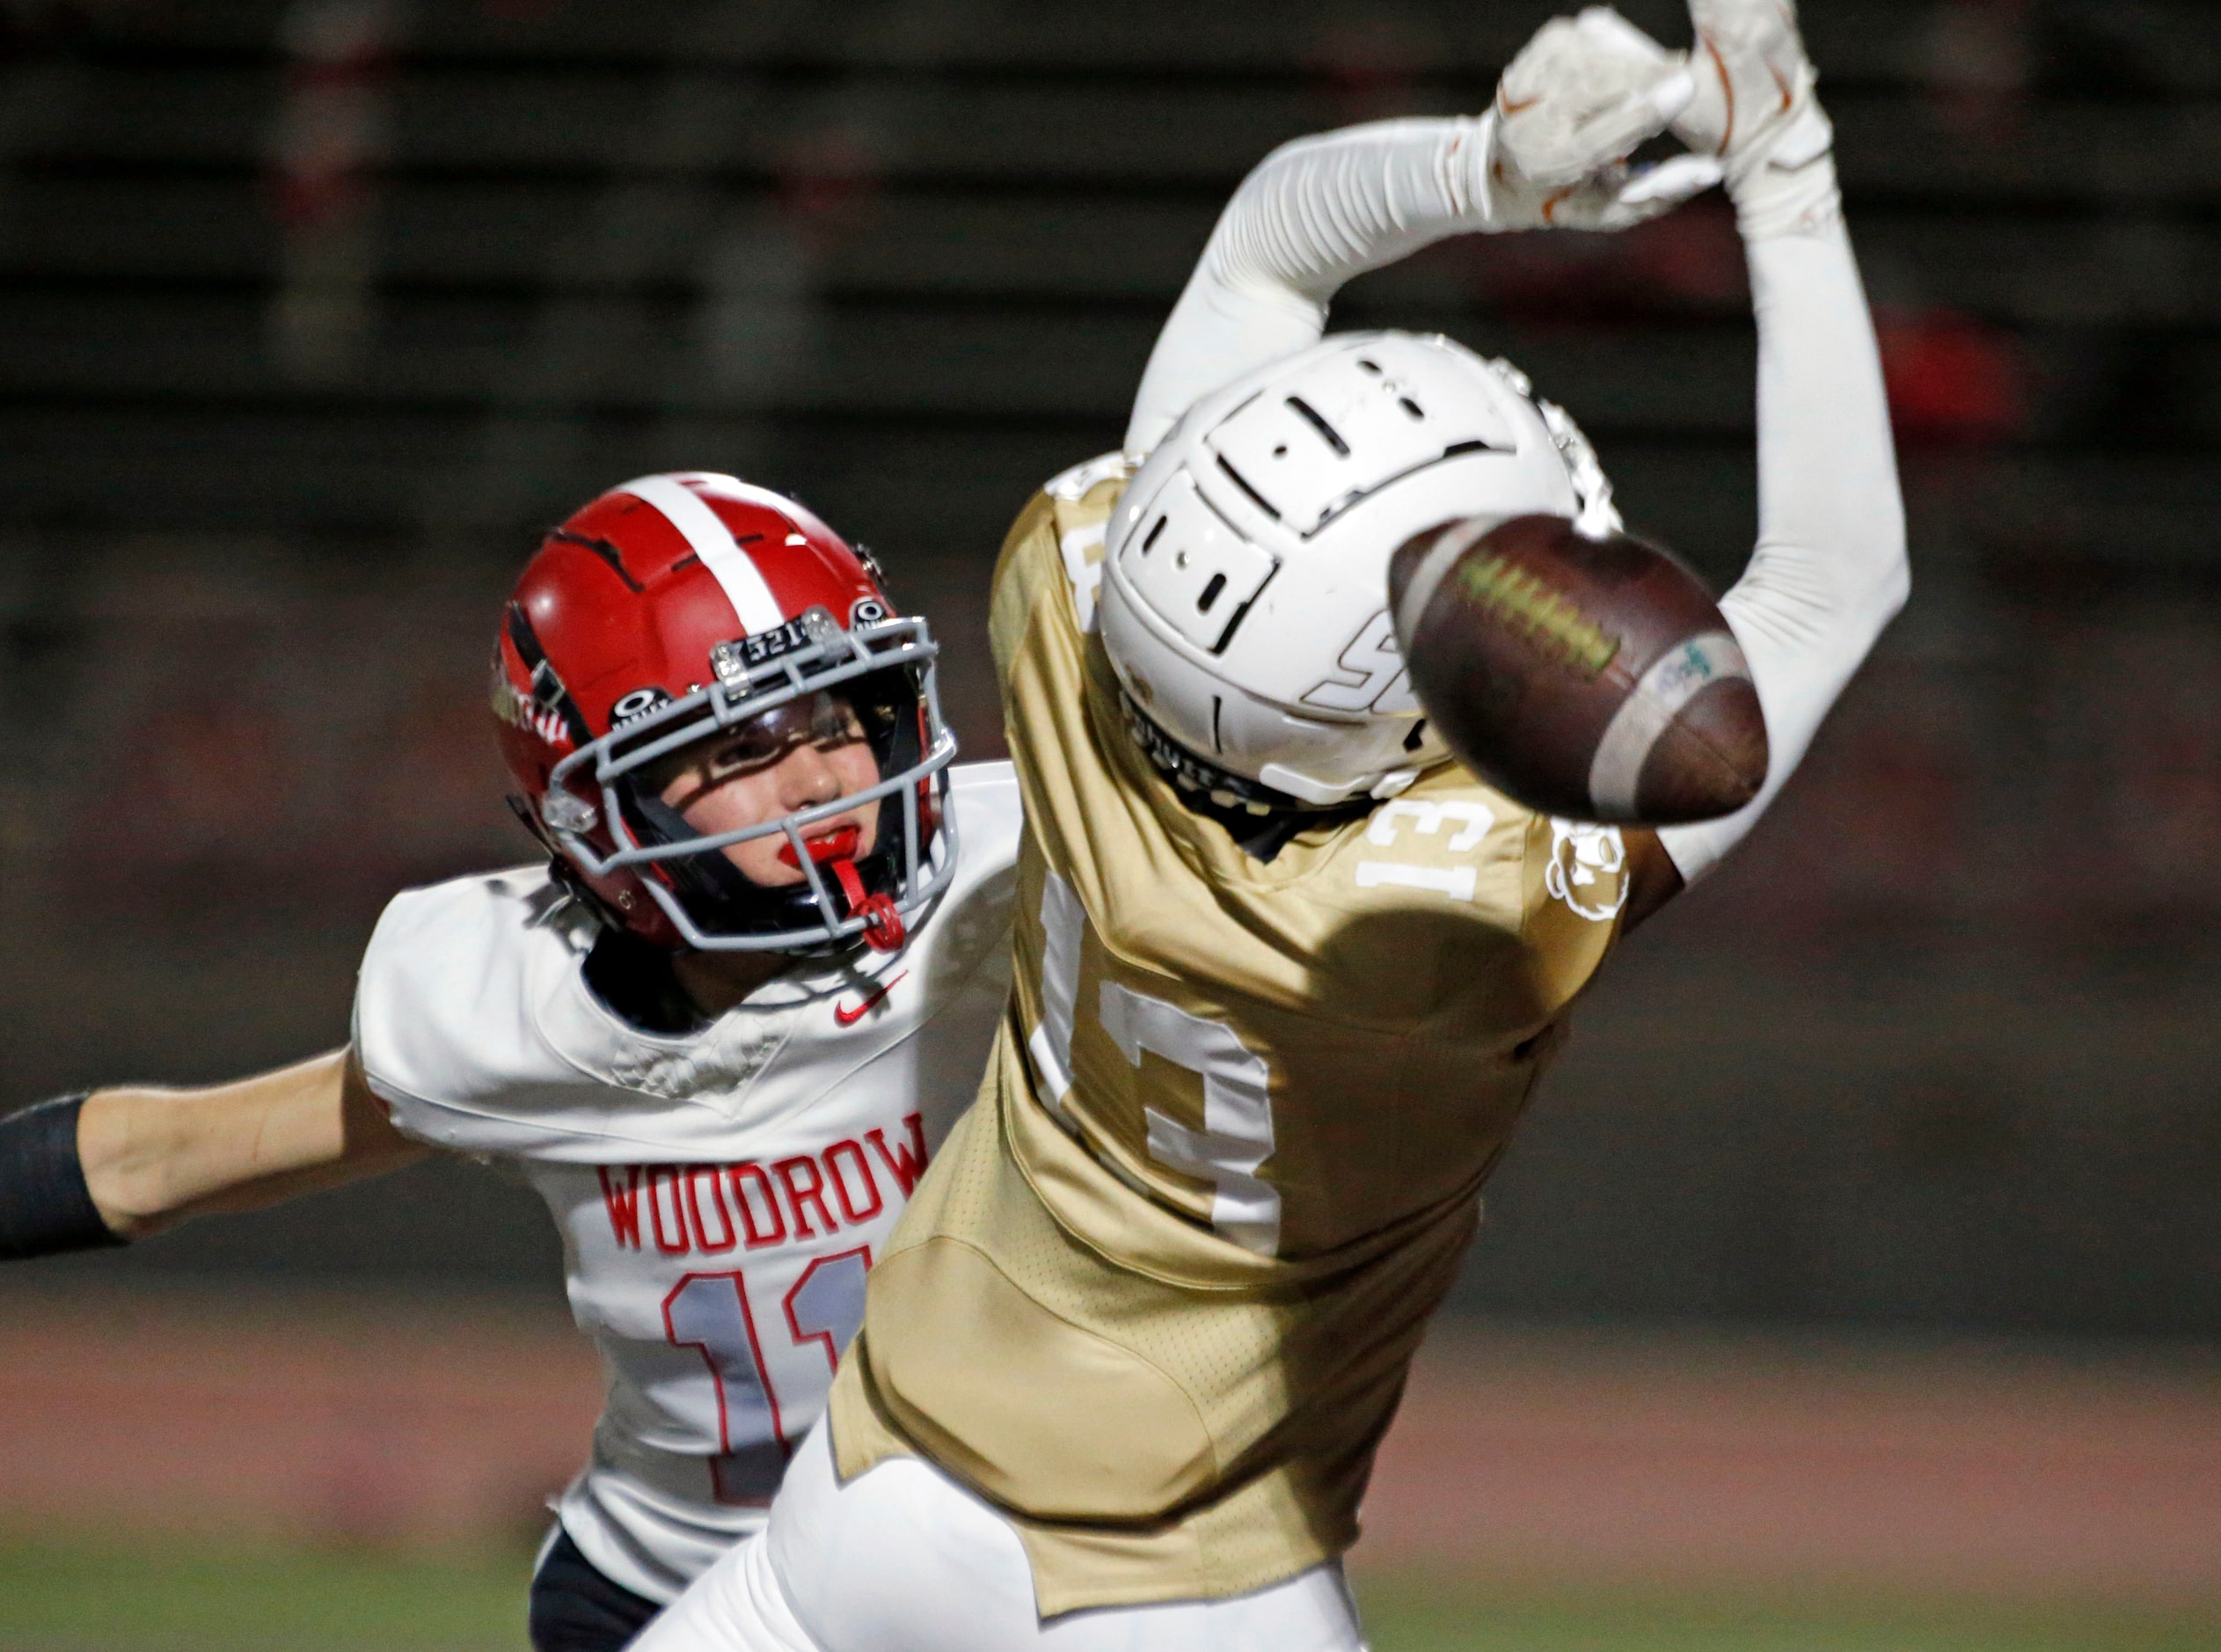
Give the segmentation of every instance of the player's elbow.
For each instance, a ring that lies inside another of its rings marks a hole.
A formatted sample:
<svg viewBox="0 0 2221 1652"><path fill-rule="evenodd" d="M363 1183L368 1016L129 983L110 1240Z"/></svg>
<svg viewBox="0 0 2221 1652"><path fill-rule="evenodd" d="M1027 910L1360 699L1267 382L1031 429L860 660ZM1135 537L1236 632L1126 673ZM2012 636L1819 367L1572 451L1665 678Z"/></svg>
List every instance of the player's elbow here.
<svg viewBox="0 0 2221 1652"><path fill-rule="evenodd" d="M188 1215L194 1201L190 1166L197 1153L190 1093L150 1087L116 1088L93 1091L80 1114L78 1147L87 1191L104 1224L120 1238L134 1241L163 1231Z"/></svg>
<svg viewBox="0 0 2221 1652"><path fill-rule="evenodd" d="M1910 596L1910 572L1903 555L1872 566L1862 581L1845 588L1840 586L1830 613L1821 622L1825 630L1839 640L1837 647L1849 651L1852 660L1862 662L1905 606Z"/></svg>
<svg viewBox="0 0 2221 1652"><path fill-rule="evenodd" d="M1911 590L1909 563L1901 557L1886 574L1877 602L1882 624L1887 625L1901 612L1909 601Z"/></svg>
<svg viewBox="0 0 2221 1652"><path fill-rule="evenodd" d="M179 1220L179 1214L171 1212L144 1213L121 1208L96 1194L93 1201L103 1223L116 1238L128 1243L135 1243L161 1232Z"/></svg>
<svg viewBox="0 0 2221 1652"><path fill-rule="evenodd" d="M1889 623L1905 606L1910 596L1910 574L1906 523L1902 503L1893 492L1889 508L1875 525L1876 541L1874 552L1875 577L1873 600L1877 617L1877 628Z"/></svg>
<svg viewBox="0 0 2221 1652"><path fill-rule="evenodd" d="M1267 153L1246 176L1236 194L1248 192L1279 172L1297 164L1301 156L1332 148L1346 141L1347 135L1361 128L1353 127L1317 133L1306 134L1283 142Z"/></svg>
<svg viewBox="0 0 2221 1652"><path fill-rule="evenodd" d="M111 1088L93 1092L81 1110L78 1129L78 1153L87 1191L104 1224L121 1239L135 1239L149 1236L178 1219L172 1194L175 1166L183 1151L183 1137L176 1115L177 1094L162 1090Z"/></svg>
<svg viewBox="0 0 2221 1652"><path fill-rule="evenodd" d="M1834 588L1833 604L1845 621L1866 626L1877 637L1904 607L1911 593L1906 520L1900 497L1894 487L1854 516L1846 510L1845 525L1830 537L1835 543L1818 545L1818 559L1831 571L1828 582Z"/></svg>

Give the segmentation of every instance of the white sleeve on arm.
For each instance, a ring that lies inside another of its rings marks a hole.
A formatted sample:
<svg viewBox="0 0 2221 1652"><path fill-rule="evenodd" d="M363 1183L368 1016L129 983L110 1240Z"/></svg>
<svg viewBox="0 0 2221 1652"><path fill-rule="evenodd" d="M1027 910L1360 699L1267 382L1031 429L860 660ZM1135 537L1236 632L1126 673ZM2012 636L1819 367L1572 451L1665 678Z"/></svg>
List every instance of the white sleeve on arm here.
<svg viewBox="0 0 2221 1652"><path fill-rule="evenodd" d="M1827 713L1910 591L1904 523L1878 352L1850 242L1839 215L1831 210L1803 223L1749 236L1747 250L1758 334L1759 541L1747 570L1721 603L1750 665L1766 721L1772 756L1766 783L1750 806L1720 821L1663 830L1659 836L1684 879L1693 882L1741 841L1794 771Z"/></svg>
<svg viewBox="0 0 2221 1652"><path fill-rule="evenodd" d="M1346 281L1452 234L1487 229L1484 118L1400 119L1351 128L1283 144L1251 172L1218 221L1198 266L1156 343L1137 393L1124 448L1136 457L1152 450L1190 404L1253 369L1310 345L1323 335L1329 301Z"/></svg>

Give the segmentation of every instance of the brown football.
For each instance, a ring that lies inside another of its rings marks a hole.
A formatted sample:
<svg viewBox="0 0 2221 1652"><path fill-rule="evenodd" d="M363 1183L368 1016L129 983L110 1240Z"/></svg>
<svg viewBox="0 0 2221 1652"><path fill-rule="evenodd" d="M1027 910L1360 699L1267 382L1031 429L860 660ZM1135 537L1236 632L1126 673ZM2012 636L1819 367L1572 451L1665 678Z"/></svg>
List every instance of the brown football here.
<svg viewBox="0 0 2221 1652"><path fill-rule="evenodd" d="M1665 551L1628 535L1587 538L1565 517L1534 514L1494 525L1459 519L1428 530L1400 546L1391 562L1390 593L1398 638L1421 704L1451 751L1478 775L1517 801L1548 814L1604 822L1664 825L1731 814L1756 796L1767 772L1768 746L1763 715L1743 654L1704 582Z"/></svg>

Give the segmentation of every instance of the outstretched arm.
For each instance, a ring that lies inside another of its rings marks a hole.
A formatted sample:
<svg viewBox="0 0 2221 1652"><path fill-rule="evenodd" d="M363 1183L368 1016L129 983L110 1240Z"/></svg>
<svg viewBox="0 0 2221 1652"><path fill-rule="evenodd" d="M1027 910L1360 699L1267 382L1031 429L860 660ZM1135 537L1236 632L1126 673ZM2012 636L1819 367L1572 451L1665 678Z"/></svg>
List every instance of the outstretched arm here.
<svg viewBox="0 0 2221 1652"><path fill-rule="evenodd" d="M0 1126L0 1202L16 1207L0 1254L30 1255L103 1241L87 1220L70 1243L58 1242L71 1196L87 1202L108 1236L121 1241L143 1237L194 1215L253 1209L400 1166L426 1151L393 1129L348 1048L253 1078L201 1089L117 1087L94 1091L78 1106L50 1103ZM74 1120L74 1132L38 1129L40 1116L59 1126Z"/></svg>
<svg viewBox="0 0 2221 1652"><path fill-rule="evenodd" d="M1665 51L1604 7L1592 10L1545 26L1504 74L1494 108L1479 118L1391 120L1298 140L1277 149L1248 176L1227 208L1153 350L1137 395L1124 445L1137 458L1154 448L1189 405L1246 372L1319 339L1332 296L1348 281L1455 233L1553 227L1616 230L1653 216L1719 179L1718 167L1699 157L1631 173L1618 159L1662 129L1695 92L1684 57Z"/></svg>
<svg viewBox="0 0 2221 1652"><path fill-rule="evenodd" d="M1825 715L1910 591L1904 522L1875 337L1841 211L1830 150L1832 134L1810 91L1814 78L1784 0L1695 0L1699 91L1677 130L1692 147L1721 157L1744 238L1758 333L1759 541L1746 572L1721 603L1749 660L1766 718L1772 757L1766 785L1750 806L1722 821L1664 830L1658 835L1682 878L1693 881L1742 839L1798 764Z"/></svg>

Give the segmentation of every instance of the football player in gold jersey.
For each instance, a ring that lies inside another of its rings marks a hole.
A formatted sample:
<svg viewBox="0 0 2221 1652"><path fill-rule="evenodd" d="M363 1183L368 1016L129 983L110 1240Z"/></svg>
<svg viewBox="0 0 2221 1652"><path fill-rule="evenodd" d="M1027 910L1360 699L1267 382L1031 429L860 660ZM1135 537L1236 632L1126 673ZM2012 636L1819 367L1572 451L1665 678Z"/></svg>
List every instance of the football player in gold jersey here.
<svg viewBox="0 0 2221 1652"><path fill-rule="evenodd" d="M1362 1642L1341 1574L1370 1466L1420 1340L1475 1228L1478 1197L1584 988L1625 930L1720 859L1769 802L1906 590L1903 523L1874 339L1839 209L1827 126L1786 0L1695 0L1698 55L1668 54L1604 11L1547 28L1508 72L1490 116L1357 128L1278 150L1243 185L1155 351L1123 451L1059 477L1019 515L995 576L991 628L1027 824L1019 855L1013 998L985 1079L872 1276L865 1327L837 1377L828 1419L793 1463L765 1536L726 1557L639 1643L645 1652L738 1646L828 1652L1002 1648L1355 1648ZM1618 522L1601 467L1574 424L1510 369L1434 338L1322 334L1326 299L1348 277L1459 230L1624 223L1718 175L1747 239L1760 340L1761 543L1724 605L1768 712L1773 767L1759 800L1725 822L1627 834L1536 815L1448 762L1407 688L1386 610L1385 559L1409 534L1452 516L1553 510L1601 530ZM1612 162L1669 121L1697 158L1640 179Z"/></svg>

